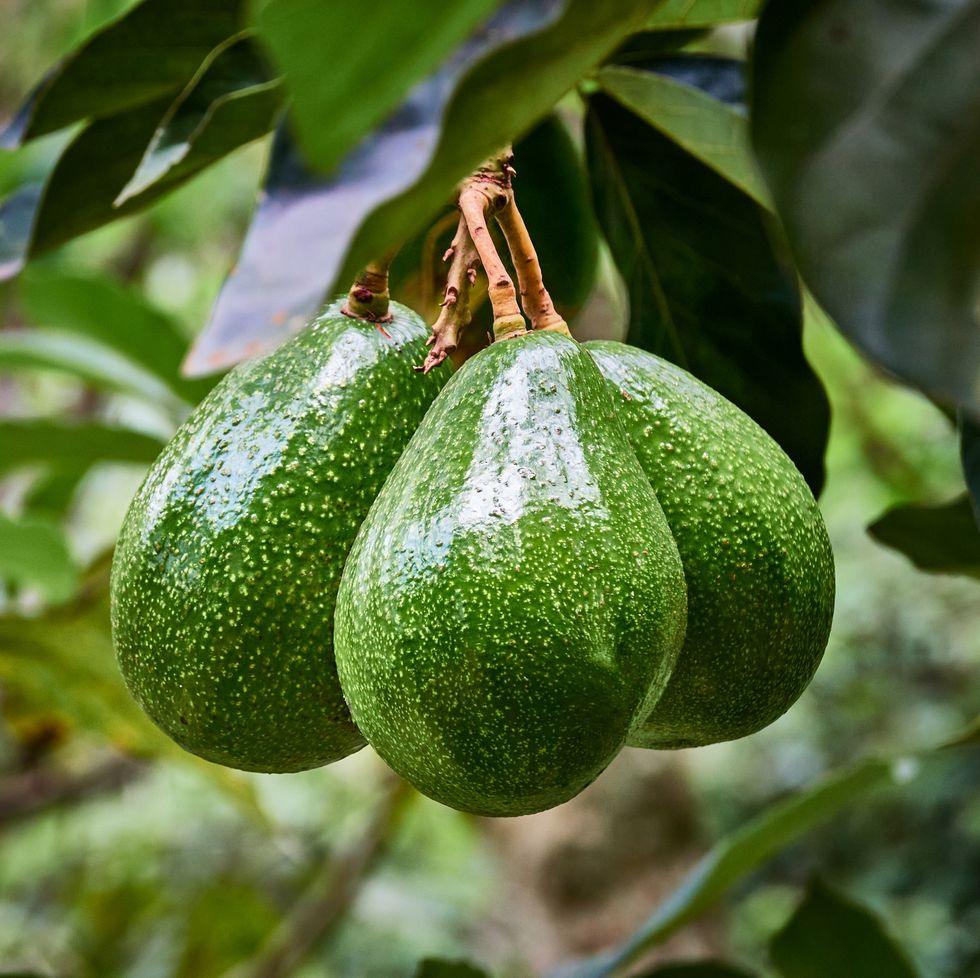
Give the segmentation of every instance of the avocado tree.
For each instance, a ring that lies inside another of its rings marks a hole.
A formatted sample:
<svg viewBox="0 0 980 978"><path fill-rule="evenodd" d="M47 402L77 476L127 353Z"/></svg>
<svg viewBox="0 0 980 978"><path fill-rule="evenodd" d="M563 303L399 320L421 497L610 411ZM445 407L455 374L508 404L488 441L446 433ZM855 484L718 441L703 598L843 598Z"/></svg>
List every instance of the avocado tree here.
<svg viewBox="0 0 980 978"><path fill-rule="evenodd" d="M833 554L819 508L831 419L824 383L805 352L804 331L836 330L871 366L940 408L963 462L960 494L939 504L927 492L886 509L867 532L926 572L980 576L979 67L980 3L894 0L471 0L451 5L256 0L141 0L118 5L45 72L0 134L0 269L33 327L0 332L0 369L16 376L54 370L142 404L153 420L144 428L95 417L21 417L0 421L0 473L18 491L0 521L0 673L21 731L37 731L54 681L70 685L58 712L115 745L110 765L89 774L95 789L135 778L150 757L202 765L238 805L259 808L244 771L286 773L318 768L371 745L391 768L359 837L268 926L253 953L225 953L237 978L293 975L346 912L419 791L457 810L488 816L532 814L562 804L595 780L624 746L666 750L744 739L785 714L811 681L828 641L834 602ZM756 871L836 816L910 784L938 764L976 768L977 716L964 727L904 739L813 780L725 834L627 941L552 972L575 978L761 975L736 961L662 962L656 950ZM174 319L117 282L72 270L60 259L82 236L153 207L229 155L256 142L267 150L246 235L206 319L189 342ZM874 911L815 877L782 927L772 927L766 959L773 975L913 976L918 966ZM114 546L81 562L65 528L81 483L105 461L149 469ZM417 976L489 976L475 963L424 957Z"/></svg>

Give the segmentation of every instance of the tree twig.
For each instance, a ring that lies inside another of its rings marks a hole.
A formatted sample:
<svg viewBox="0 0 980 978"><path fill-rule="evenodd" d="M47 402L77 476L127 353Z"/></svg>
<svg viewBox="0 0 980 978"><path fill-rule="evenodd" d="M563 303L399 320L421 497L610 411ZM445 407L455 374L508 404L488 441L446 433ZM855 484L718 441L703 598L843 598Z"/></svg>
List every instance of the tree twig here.
<svg viewBox="0 0 980 978"><path fill-rule="evenodd" d="M365 879L390 842L397 823L411 792L409 784L394 776L377 806L363 835L352 847L330 862L317 874L254 958L226 973L225 978L289 978L343 917L352 905Z"/></svg>
<svg viewBox="0 0 980 978"><path fill-rule="evenodd" d="M444 298L439 316L433 325L431 335L427 341L430 349L421 370L425 373L440 364L457 348L461 334L472 319L470 292L476 280L476 268L479 263L479 255L468 229L466 219L461 214L451 246L444 256L444 260L452 258L448 274Z"/></svg>

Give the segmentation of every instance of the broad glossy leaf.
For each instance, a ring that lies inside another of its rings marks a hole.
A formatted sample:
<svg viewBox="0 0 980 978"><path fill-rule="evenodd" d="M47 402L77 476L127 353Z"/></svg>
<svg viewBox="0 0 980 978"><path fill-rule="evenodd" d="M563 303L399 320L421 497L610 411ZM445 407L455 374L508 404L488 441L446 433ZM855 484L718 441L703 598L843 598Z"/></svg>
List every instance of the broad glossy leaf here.
<svg viewBox="0 0 980 978"><path fill-rule="evenodd" d="M105 346L80 336L39 330L0 332L0 372L8 371L45 369L72 375L106 389L125 393L157 405L177 415L186 412L187 404L175 396L166 385L131 361Z"/></svg>
<svg viewBox="0 0 980 978"><path fill-rule="evenodd" d="M283 93L281 82L271 77L250 36L242 36L211 52L194 79L170 107L157 129L136 171L116 200L117 205L138 195L165 178L172 184L183 174L195 172L233 150L271 132L282 105Z"/></svg>
<svg viewBox="0 0 980 978"><path fill-rule="evenodd" d="M664 0L650 17L646 25L653 29L675 29L712 26L723 23L755 19L763 0Z"/></svg>
<svg viewBox="0 0 980 978"><path fill-rule="evenodd" d="M662 355L686 368L741 407L774 437L801 470L815 494L822 488L830 409L823 388L803 355L801 297L793 274L781 265L772 248L765 213L751 198L656 129L605 95L591 98L586 124L588 159L598 217L629 293L630 307L629 342Z"/></svg>
<svg viewBox="0 0 980 978"><path fill-rule="evenodd" d="M58 602L66 599L74 592L78 579L78 569L69 549L64 533L57 524L45 519L31 516L16 520L0 513L0 580L8 580L20 585L36 586L50 602Z"/></svg>
<svg viewBox="0 0 980 978"><path fill-rule="evenodd" d="M165 383L179 396L193 403L202 398L211 385L207 383L187 381L179 375L180 364L186 351L187 341L173 318L147 301L138 291L124 286L103 275L75 272L44 264L31 264L23 273L18 284L27 319L35 326L60 330L88 337L110 347L144 368Z"/></svg>
<svg viewBox="0 0 980 978"><path fill-rule="evenodd" d="M905 952L888 932L879 917L869 909L818 880L814 880L809 885L804 899L785 926L773 938L770 945L770 957L778 973L784 978L825 978L836 975L852 978L917 978L919 973Z"/></svg>
<svg viewBox="0 0 980 978"><path fill-rule="evenodd" d="M804 280L838 325L871 358L938 399L958 403L980 417L980 234L980 98L980 1L951 0L941 3L897 3L891 0L771 0L760 19L753 63L752 138Z"/></svg>
<svg viewBox="0 0 980 978"><path fill-rule="evenodd" d="M236 268L222 291L208 326L198 339L184 368L188 375L208 373L270 350L304 325L328 293L343 286L358 268L419 231L446 202L458 181L492 153L521 134L550 111L555 102L645 19L646 0L568 0L563 10L558 0L513 0L502 7L484 30L477 32L433 75L416 85L392 115L348 154L330 180L312 178L285 139L278 139L262 199Z"/></svg>
<svg viewBox="0 0 980 978"><path fill-rule="evenodd" d="M905 555L918 569L938 573L957 574L980 578L980 534L969 496L965 494L948 503L941 505L904 504L891 509L869 526L868 531L876 541Z"/></svg>
<svg viewBox="0 0 980 978"><path fill-rule="evenodd" d="M96 422L73 422L51 419L36 419L24 420L0 419L0 475L25 465L47 464L61 468L68 466L83 466L102 461L148 464L154 460L164 446L160 439L135 430Z"/></svg>
<svg viewBox="0 0 980 978"><path fill-rule="evenodd" d="M442 959L428 958L420 962L414 974L414 978L490 978L487 972L464 961L459 961Z"/></svg>
<svg viewBox="0 0 980 978"><path fill-rule="evenodd" d="M765 207L771 207L769 196L751 151L746 117L729 103L739 101L744 88L741 65L728 59L699 56L670 59L655 63L650 71L612 65L598 72L597 80L606 93L699 159Z"/></svg>
<svg viewBox="0 0 980 978"><path fill-rule="evenodd" d="M318 170L329 174L359 139L380 122L400 103L409 89L436 68L500 4L500 0L458 0L452 4L420 3L407 7L403 0L373 0L368 10L361 0L270 0L257 15L256 28L286 80L291 96L293 117L304 156Z"/></svg>
<svg viewBox="0 0 980 978"><path fill-rule="evenodd" d="M698 961L661 965L651 970L638 973L633 978L754 978L753 973L723 962L713 961Z"/></svg>
<svg viewBox="0 0 980 978"><path fill-rule="evenodd" d="M0 136L0 146L10 148L21 142L83 120L104 117L180 92L210 50L241 29L244 0L145 0L96 33L46 74L7 129Z"/></svg>

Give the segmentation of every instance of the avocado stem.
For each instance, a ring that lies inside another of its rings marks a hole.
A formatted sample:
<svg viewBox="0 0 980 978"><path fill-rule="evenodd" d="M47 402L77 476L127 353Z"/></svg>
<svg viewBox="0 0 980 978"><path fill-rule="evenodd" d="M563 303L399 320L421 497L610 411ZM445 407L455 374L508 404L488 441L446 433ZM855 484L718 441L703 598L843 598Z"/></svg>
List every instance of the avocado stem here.
<svg viewBox="0 0 980 978"><path fill-rule="evenodd" d="M530 321L532 329L559 332L567 336L572 336L565 321L556 310L544 282L541 267L530 235L516 202L514 191L510 189L507 195L507 201L495 214L497 222L504 234L512 259L519 285L521 304Z"/></svg>
<svg viewBox="0 0 980 978"><path fill-rule="evenodd" d="M441 310L427 342L430 348L424 363L420 369L425 373L442 363L457 347L462 332L473 318L469 295L476 280L476 269L481 260L469 231L465 217L460 215L456 232L451 245L443 257L444 261L452 258Z"/></svg>
<svg viewBox="0 0 980 978"><path fill-rule="evenodd" d="M390 295L388 285L388 270L396 252L392 251L379 260L369 262L357 276L349 291L346 301L341 310L344 315L376 323L388 322L393 319L389 309Z"/></svg>
<svg viewBox="0 0 980 978"><path fill-rule="evenodd" d="M527 334L526 323L520 309L514 284L499 255L487 225L487 214L495 212L506 205L510 191L511 155L509 149L485 163L463 183L459 196L459 207L488 279L488 293L494 313L494 338L498 340Z"/></svg>

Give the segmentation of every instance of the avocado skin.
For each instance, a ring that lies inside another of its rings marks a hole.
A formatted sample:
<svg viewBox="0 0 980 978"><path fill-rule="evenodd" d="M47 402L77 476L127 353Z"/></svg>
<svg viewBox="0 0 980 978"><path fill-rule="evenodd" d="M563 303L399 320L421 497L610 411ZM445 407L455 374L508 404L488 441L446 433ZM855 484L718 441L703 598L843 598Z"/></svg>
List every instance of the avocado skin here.
<svg viewBox="0 0 980 978"><path fill-rule="evenodd" d="M661 502L683 562L688 589L689 613L686 640L666 690L643 726L627 741L633 746L678 749L740 738L763 728L787 711L809 684L828 642L835 592L833 556L823 519L804 478L774 440L740 409L681 368L650 353L611 340L584 343L613 390L630 441Z"/></svg>
<svg viewBox="0 0 980 978"><path fill-rule="evenodd" d="M424 358L427 327L415 313L393 303L393 321L381 327L345 316L335 303L298 335L266 358L240 365L226 377L192 413L152 467L128 510L116 549L111 582L113 636L124 680L146 713L182 747L209 760L248 771L289 772L321 766L358 750L365 742L351 720L338 683L332 652L333 609L342 567L357 530L392 466L448 375L443 369L424 376L411 369Z"/></svg>
<svg viewBox="0 0 980 978"><path fill-rule="evenodd" d="M345 568L337 602L336 653L340 680L356 723L381 756L422 792L454 808L485 815L522 815L552 807L577 794L603 770L661 692L684 636L686 596L680 560L658 502L632 451L596 366L574 341L550 332L495 343L468 361L440 394L398 462L361 528Z"/></svg>

